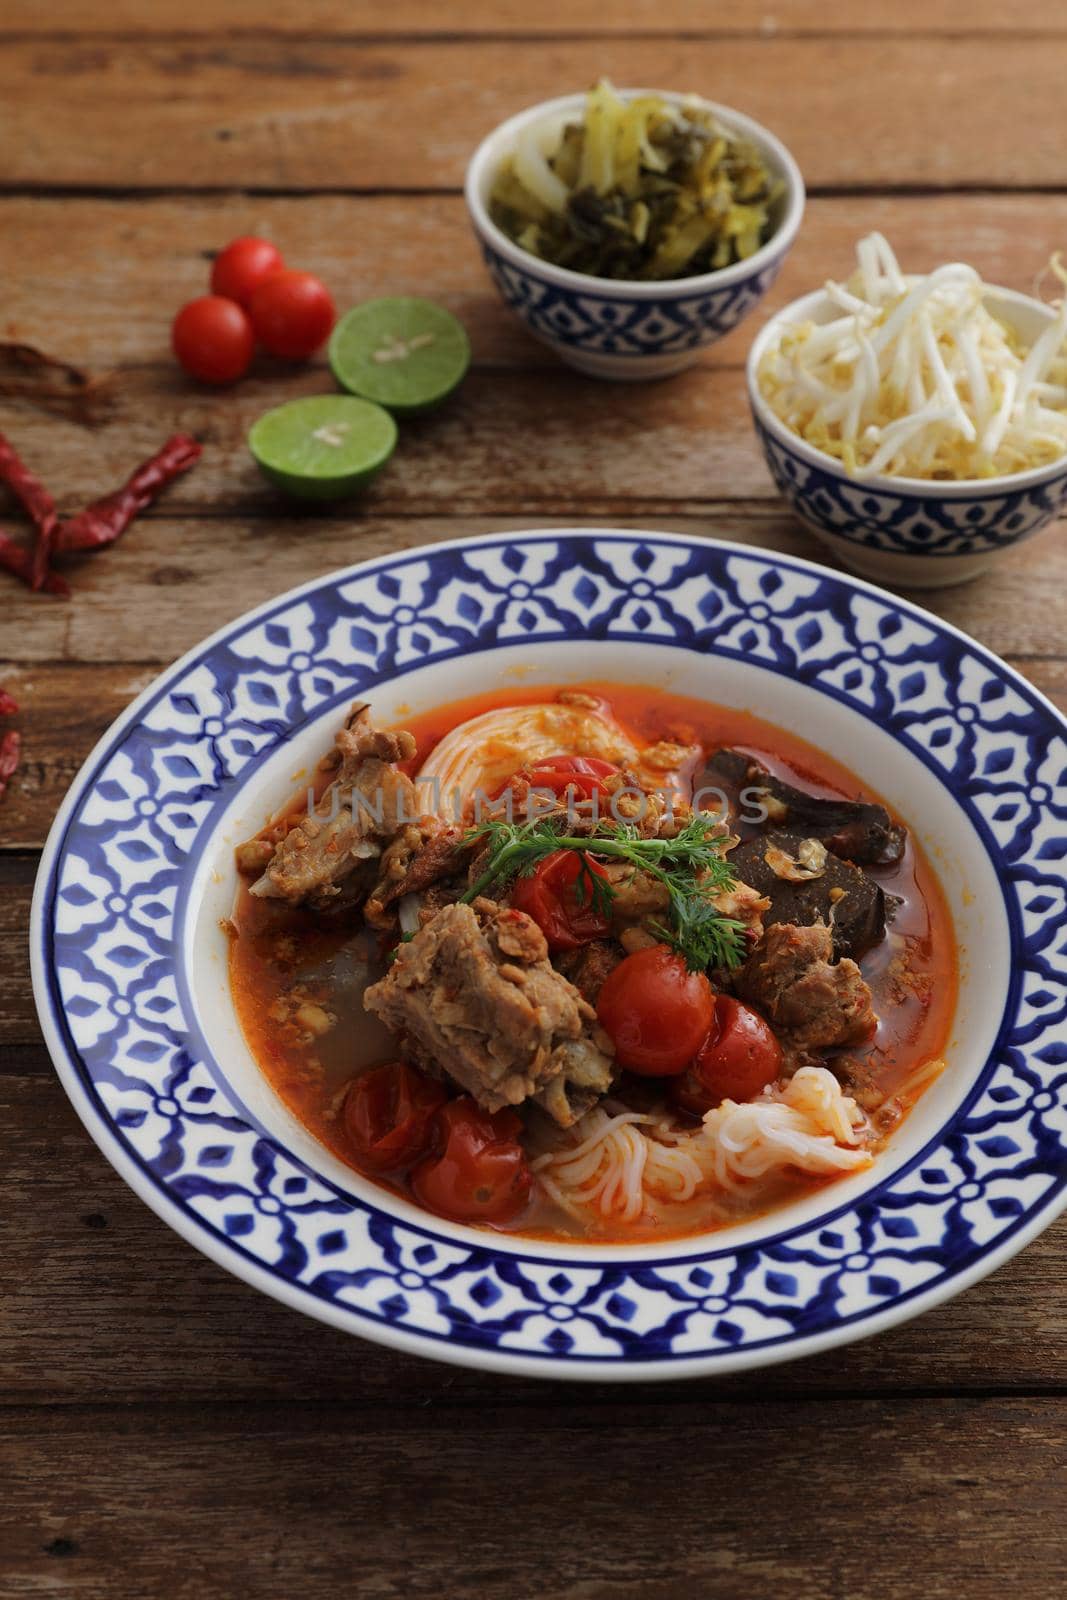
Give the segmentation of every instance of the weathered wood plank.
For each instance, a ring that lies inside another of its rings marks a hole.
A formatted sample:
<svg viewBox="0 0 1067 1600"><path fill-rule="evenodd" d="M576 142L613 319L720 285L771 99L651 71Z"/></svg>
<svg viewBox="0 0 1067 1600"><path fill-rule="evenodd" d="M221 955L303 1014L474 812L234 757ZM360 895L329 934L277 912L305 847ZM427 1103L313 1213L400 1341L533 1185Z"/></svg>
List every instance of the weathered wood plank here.
<svg viewBox="0 0 1067 1600"><path fill-rule="evenodd" d="M864 5L829 10L822 0L776 0L772 11L764 0L736 0L728 6L709 6L706 0L676 0L668 8L659 0L630 0L625 9L605 7L596 0L544 0L534 9L523 0L469 0L443 11L439 0L394 0L386 14L374 0L307 0L298 13L280 10L265 18L262 0L230 0L222 14L212 0L153 0L114 0L104 9L92 0L53 0L45 12L34 0L7 0L0 24L0 34L152 35L198 33L213 35L284 33L349 37L506 35L516 37L666 35L778 34L803 33L826 35L859 33L1030 32L1061 29L1064 17L1058 0L1034 0L1017 16L999 0L975 0L963 7L958 0L864 0Z"/></svg>
<svg viewBox="0 0 1067 1600"><path fill-rule="evenodd" d="M25 759L0 808L0 850L21 851L40 848L69 783L101 734L164 664L162 657L158 666L44 662L18 669L0 664L0 681L14 690L24 707L19 724L25 731ZM0 1044L36 1035L12 1030L12 1017L32 1026L27 973L24 969L24 930L34 866L30 861L0 867ZM1017 659L1007 658L1067 714L1067 663L1066 659ZM10 1010L13 996L17 1001L21 982L23 999L14 1012ZM6 872L20 875L17 884Z"/></svg>
<svg viewBox="0 0 1067 1600"><path fill-rule="evenodd" d="M915 1600L917 1571L927 1600L1001 1600L1004 1593L1053 1596L1067 1553L1061 1509L1064 1401L1006 1400L740 1407L723 1402L647 1405L636 1411L629 1395L593 1411L573 1404L547 1410L531 1390L524 1404L498 1408L487 1385L483 1408L434 1408L384 1419L341 1407L97 1409L81 1414L12 1414L2 1449L9 1485L4 1504L7 1592L110 1600L121 1572L123 1596L199 1600L206 1595L323 1597L353 1591L371 1600L514 1597L689 1600L802 1592L812 1600ZM678 1517L682 1489L688 1503L708 1510Z"/></svg>
<svg viewBox="0 0 1067 1600"><path fill-rule="evenodd" d="M3 615L0 648L11 655L16 640L19 658L28 667L53 660L141 664L173 658L248 608L306 580L357 561L466 535L523 528L582 525L650 528L733 540L819 561L821 546L782 510L709 505L684 517L669 502L651 501L638 512L617 501L578 502L571 513L551 501L525 515L389 518L366 513L344 521L314 515L256 520L144 518L119 545L70 569L76 595L67 603L33 595L2 574ZM1063 649L1063 628L1058 608L1034 598L1067 589L1067 546L1056 526L1011 552L978 583L943 591L917 591L912 597L1006 656L1059 657ZM27 760L33 762L32 742L27 742Z"/></svg>
<svg viewBox="0 0 1067 1600"><path fill-rule="evenodd" d="M529 336L492 287L471 234L463 201L456 195L273 198L223 195L138 200L0 197L0 280L5 284L4 321L18 336L98 370L169 360L169 325L176 307L207 289L207 254L241 233L264 234L276 240L290 259L322 274L341 306L386 294L431 294L466 322L477 366L558 366L556 356ZM967 259L989 280L1030 293L1053 248L1067 235L1067 195L997 195L816 197L810 203L799 238L781 275L756 313L702 357L710 365L739 365L765 316L830 277L848 275L857 239L875 228L887 234L907 268L921 272L951 259ZM58 239L76 237L81 259L93 268L73 275ZM621 392L602 385L593 391L604 400ZM650 407L662 391L642 390Z"/></svg>
<svg viewBox="0 0 1067 1600"><path fill-rule="evenodd" d="M873 188L889 185L1020 187L1062 184L1062 53L1040 38L1009 32L996 41L951 33L936 42L908 34L871 42L855 38L587 39L483 42L449 38L433 43L263 37L124 40L108 38L11 39L0 53L0 145L6 152L4 185L289 190L455 188L475 143L508 113L608 73L615 81L694 89L731 101L774 128L792 148L812 186ZM1020 128L1020 85L1025 85L1025 137L1005 131Z"/></svg>
<svg viewBox="0 0 1067 1600"><path fill-rule="evenodd" d="M22 759L0 808L0 849L39 847L69 785L96 740L157 672L157 667L67 668L9 666L0 659L0 684L16 695L21 713L10 725L21 729L23 740ZM0 889L0 930L7 926L7 888ZM0 954L0 989L2 993L7 962ZM0 1039L5 1034L0 1020Z"/></svg>
<svg viewBox="0 0 1067 1600"><path fill-rule="evenodd" d="M470 372L458 394L432 414L405 421L398 450L364 495L332 511L332 517L354 523L379 515L516 513L572 505L598 516L605 505L773 498L775 491L755 440L748 413L743 372L737 368L687 372L650 392L642 385L614 385L607 396L599 381L547 366L520 375L494 368ZM221 399L168 366L125 370L109 426L93 432L22 405L10 408L9 436L67 510L113 488L175 428L192 434L204 443L204 458L166 493L166 514L263 516L293 511L293 504L261 477L247 448L247 431L259 414L282 399L331 390L333 381L322 370L247 378Z"/></svg>
<svg viewBox="0 0 1067 1600"><path fill-rule="evenodd" d="M326 391L330 380L316 371L290 376L283 387L267 376L250 378L221 401L169 367L124 372L112 422L94 433L22 405L6 429L25 459L50 485L65 513L114 488L176 428L203 442L203 459L169 489L154 516L227 519L246 548L253 540L272 550L267 523L300 547L316 525L349 530L358 553L364 553L361 533L376 522L388 517L519 517L536 524L550 516L571 516L574 521L609 520L625 507L631 516L739 514L745 507L773 517L781 504L751 427L743 371L736 368L690 371L650 392L635 384L613 388L609 406L597 380L545 367L516 376L495 368L471 372L457 395L435 413L405 422L396 454L363 495L323 512L295 504L261 477L247 448L247 431L258 415L281 398ZM205 535L190 528L170 556L187 568L186 547ZM96 556L79 564L86 584L94 583L103 563ZM148 517L124 543L143 543ZM14 509L4 523L20 527Z"/></svg>
<svg viewBox="0 0 1067 1600"><path fill-rule="evenodd" d="M37 866L37 857L0 855L0 1049L39 1042L40 1036L32 995L29 965L28 934L32 889Z"/></svg>
<svg viewBox="0 0 1067 1600"><path fill-rule="evenodd" d="M521 519L475 517L388 519L358 514L346 522L317 516L249 522L144 518L119 545L70 571L77 592L70 604L34 596L2 574L4 648L9 651L17 640L19 659L28 666L47 661L115 661L137 663L174 658L206 634L249 607L297 583L357 561L466 535L553 522L549 516ZM719 531L757 543L775 536L762 519L726 518ZM781 518L785 547L806 555L813 552L813 540ZM678 520L656 515L648 520L658 527L678 526ZM27 744L26 759L33 762L32 744Z"/></svg>

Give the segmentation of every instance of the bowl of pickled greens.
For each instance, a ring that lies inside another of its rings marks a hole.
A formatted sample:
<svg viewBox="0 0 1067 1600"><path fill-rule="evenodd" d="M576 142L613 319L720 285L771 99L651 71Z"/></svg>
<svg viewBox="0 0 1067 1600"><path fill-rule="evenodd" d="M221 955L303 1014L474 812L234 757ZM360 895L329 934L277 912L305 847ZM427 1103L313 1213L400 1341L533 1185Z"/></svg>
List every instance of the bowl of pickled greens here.
<svg viewBox="0 0 1067 1600"><path fill-rule="evenodd" d="M785 147L751 118L693 95L643 90L618 90L603 79L587 92L536 105L503 123L478 148L468 168L465 198L489 271L503 297L533 333L572 365L598 376L631 379L666 376L694 363L702 349L735 328L771 284L797 232L805 203L801 172Z"/></svg>

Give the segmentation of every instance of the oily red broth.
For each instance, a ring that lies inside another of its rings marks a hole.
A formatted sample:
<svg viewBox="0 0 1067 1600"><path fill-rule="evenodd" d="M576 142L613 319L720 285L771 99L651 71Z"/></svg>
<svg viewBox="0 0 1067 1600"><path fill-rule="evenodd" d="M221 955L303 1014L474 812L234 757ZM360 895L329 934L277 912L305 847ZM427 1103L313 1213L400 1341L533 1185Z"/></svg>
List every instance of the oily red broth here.
<svg viewBox="0 0 1067 1600"><path fill-rule="evenodd" d="M273 1088L310 1131L343 1161L360 1171L339 1110L349 1082L358 1072L397 1054L389 1035L362 1007L362 989L383 972L377 941L364 930L359 911L330 919L255 898L241 885L234 908L230 971L235 1006L249 1046ZM911 832L902 861L891 867L869 869L898 904L886 939L861 962L880 1020L875 1038L843 1060L846 1082L884 1138L907 1113L923 1088L909 1082L918 1067L943 1055L949 1036L958 992L957 952L950 913L931 865ZM712 750L720 746L742 747L783 778L818 794L857 797L862 787L846 767L792 733L750 714L650 687L584 682L581 688L602 696L639 745L670 738ZM658 1219L626 1223L597 1219L580 1222L540 1195L507 1230L529 1235L622 1244L700 1233L753 1217L836 1181L796 1173L762 1181L748 1192L712 1198L705 1194L661 1208ZM462 722L496 707L551 700L558 688L528 685L502 688L402 719L417 741L413 773L442 737ZM634 1104L657 1091L641 1080L624 1081L621 1096ZM364 1172L369 1179L402 1194L405 1188Z"/></svg>

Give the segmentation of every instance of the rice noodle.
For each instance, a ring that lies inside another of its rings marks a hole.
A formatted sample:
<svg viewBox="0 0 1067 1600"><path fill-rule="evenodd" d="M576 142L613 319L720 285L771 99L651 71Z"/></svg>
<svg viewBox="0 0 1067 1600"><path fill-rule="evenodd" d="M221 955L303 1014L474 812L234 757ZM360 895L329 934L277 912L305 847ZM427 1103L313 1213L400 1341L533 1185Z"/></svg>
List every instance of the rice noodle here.
<svg viewBox="0 0 1067 1600"><path fill-rule="evenodd" d="M530 1162L541 1185L556 1203L573 1215L590 1208L604 1217L635 1222L653 1201L684 1202L700 1192L737 1192L749 1182L786 1169L821 1175L856 1171L870 1164L872 1158L865 1145L866 1125L854 1101L843 1094L836 1078L824 1067L803 1067L781 1087L770 1086L758 1099L742 1104L729 1100L707 1114L700 1128L678 1124L667 1114L630 1112L609 1101L588 1112L569 1133L570 1143L544 1151Z"/></svg>
<svg viewBox="0 0 1067 1600"><path fill-rule="evenodd" d="M719 1188L736 1189L747 1180L763 1177L773 1170L791 1166L808 1173L825 1174L855 1170L870 1164L872 1158L861 1142L864 1119L853 1099L844 1095L836 1078L827 1068L803 1067L780 1089L773 1089L756 1100L740 1104L730 1100L705 1115L702 1134L712 1154L712 1173Z"/></svg>
<svg viewBox="0 0 1067 1600"><path fill-rule="evenodd" d="M691 788L682 771L698 747L684 748L670 741L640 748L607 710L561 700L495 708L456 726L433 748L416 779L416 809L461 821L477 794L488 801L523 767L555 754L595 756L626 769L648 793L668 793L687 799Z"/></svg>
<svg viewBox="0 0 1067 1600"><path fill-rule="evenodd" d="M928 1088L945 1069L946 1063L943 1058L935 1057L920 1063L894 1089L894 1097L899 1100L910 1100Z"/></svg>
<svg viewBox="0 0 1067 1600"><path fill-rule="evenodd" d="M651 1120L637 1112L612 1115L599 1106L587 1113L572 1131L579 1143L560 1152L549 1151L535 1158L530 1166L546 1191L564 1209L572 1213L584 1207L596 1208L604 1217L616 1215L629 1222L637 1219L645 1204L643 1180L648 1153L648 1141L636 1125Z"/></svg>
<svg viewBox="0 0 1067 1600"><path fill-rule="evenodd" d="M561 752L584 754L631 766L638 760L636 748L614 720L588 707L554 702L496 708L459 725L442 738L432 751L416 780L416 807L422 811L437 811L458 818L479 789L488 798L523 766Z"/></svg>

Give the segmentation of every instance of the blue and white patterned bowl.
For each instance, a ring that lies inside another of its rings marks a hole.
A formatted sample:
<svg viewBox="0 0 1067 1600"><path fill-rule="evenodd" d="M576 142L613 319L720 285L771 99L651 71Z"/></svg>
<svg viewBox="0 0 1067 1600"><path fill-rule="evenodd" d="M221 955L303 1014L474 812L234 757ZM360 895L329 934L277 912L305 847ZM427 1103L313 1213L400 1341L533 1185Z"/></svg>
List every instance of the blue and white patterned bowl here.
<svg viewBox="0 0 1067 1600"><path fill-rule="evenodd" d="M1063 1208L1067 1178L1066 725L1054 709L1008 667L949 626L861 582L768 551L653 533L551 530L460 541L371 562L308 584L232 623L165 672L112 727L75 779L48 840L35 894L31 935L35 998L56 1069L92 1136L134 1190L183 1236L243 1279L312 1316L387 1344L464 1364L537 1375L624 1380L731 1371L810 1353L885 1327L941 1301L1007 1259ZM660 683L769 717L833 751L910 819L938 866L962 943L961 1001L945 1071L870 1170L736 1230L654 1246L594 1247L511 1238L435 1219L366 1182L321 1147L274 1096L246 1048L229 995L221 919L233 904L232 845L294 789L354 695L369 697L385 720L504 681L518 669L526 682L607 679Z"/></svg>
<svg viewBox="0 0 1067 1600"><path fill-rule="evenodd" d="M733 330L755 306L773 282L799 228L804 208L804 183L796 163L783 144L757 122L725 106L702 100L726 128L748 137L759 148L769 169L784 182L784 192L776 207L775 230L769 241L747 260L715 272L658 282L617 281L579 273L538 260L507 237L489 217L489 193L502 160L512 151L519 132L535 124L549 134L575 118L584 109L585 95L575 94L538 104L501 123L478 147L468 167L465 188L467 206L490 273L505 302L521 317L531 332L575 368L598 377L629 381L662 378L694 364L701 350ZM623 90L624 97L653 92L678 104L691 97L662 91Z"/></svg>
<svg viewBox="0 0 1067 1600"><path fill-rule="evenodd" d="M942 587L975 578L1012 547L1038 532L1060 513L1067 499L1067 458L1009 478L939 482L881 475L860 480L849 476L835 459L805 443L778 419L760 391L757 375L765 351L786 323L835 321L841 314L820 289L791 303L767 322L752 344L747 363L748 393L755 429L774 481L799 519L848 567L875 581L919 588ZM1044 302L1010 290L994 287L985 298L990 309L1016 329L1026 344L1033 342L1055 314Z"/></svg>

